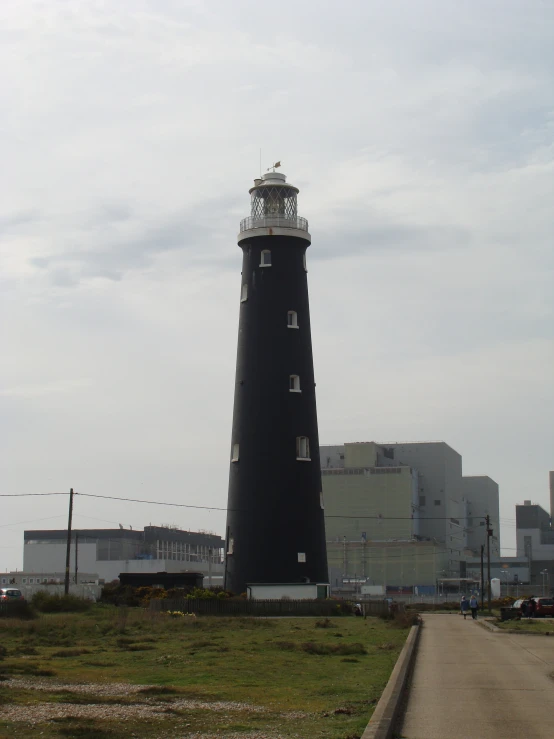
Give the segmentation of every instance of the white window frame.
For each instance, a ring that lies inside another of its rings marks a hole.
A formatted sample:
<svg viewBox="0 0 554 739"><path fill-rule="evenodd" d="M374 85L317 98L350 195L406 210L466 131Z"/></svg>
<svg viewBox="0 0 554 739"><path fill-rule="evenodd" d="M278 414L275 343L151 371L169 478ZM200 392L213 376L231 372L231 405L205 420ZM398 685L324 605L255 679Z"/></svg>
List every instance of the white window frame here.
<svg viewBox="0 0 554 739"><path fill-rule="evenodd" d="M309 442L309 438L304 436L296 437L296 457L297 461L311 461L310 455Z"/></svg>
<svg viewBox="0 0 554 739"><path fill-rule="evenodd" d="M233 444L233 445L231 462L235 463L239 461L239 453L240 449L238 443Z"/></svg>
<svg viewBox="0 0 554 739"><path fill-rule="evenodd" d="M271 250L267 249L265 249L261 251L260 260L260 267L271 267L272 265L272 261ZM264 263L264 257L265 253L269 255L269 263Z"/></svg>
<svg viewBox="0 0 554 739"><path fill-rule="evenodd" d="M291 310L287 312L287 327L291 329L297 329L299 328L298 321L298 316L296 311ZM289 323L289 316L291 320L291 323Z"/></svg>
<svg viewBox="0 0 554 739"><path fill-rule="evenodd" d="M300 377L297 375L289 375L289 392L297 393L301 393L300 381Z"/></svg>
<svg viewBox="0 0 554 739"><path fill-rule="evenodd" d="M248 299L248 284L244 283L241 288L241 302L246 302Z"/></svg>

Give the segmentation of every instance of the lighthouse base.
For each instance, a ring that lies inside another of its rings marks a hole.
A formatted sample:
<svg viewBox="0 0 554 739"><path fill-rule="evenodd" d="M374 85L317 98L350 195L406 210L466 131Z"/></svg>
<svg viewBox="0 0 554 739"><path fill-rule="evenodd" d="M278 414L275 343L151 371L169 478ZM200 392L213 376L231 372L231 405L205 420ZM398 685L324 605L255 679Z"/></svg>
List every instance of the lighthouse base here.
<svg viewBox="0 0 554 739"><path fill-rule="evenodd" d="M308 600L325 599L329 597L330 587L330 583L257 583L255 584L247 584L247 598L253 600Z"/></svg>

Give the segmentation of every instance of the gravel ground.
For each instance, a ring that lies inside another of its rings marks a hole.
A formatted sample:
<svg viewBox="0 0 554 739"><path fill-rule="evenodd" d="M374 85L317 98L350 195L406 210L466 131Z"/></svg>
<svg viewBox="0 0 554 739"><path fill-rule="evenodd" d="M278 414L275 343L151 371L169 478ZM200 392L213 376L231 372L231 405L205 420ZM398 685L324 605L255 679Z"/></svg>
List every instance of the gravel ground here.
<svg viewBox="0 0 554 739"><path fill-rule="evenodd" d="M3 682L3 686L16 689L35 690L53 693L70 691L76 693L102 697L111 697L135 695L140 702L133 704L106 704L38 703L25 706L13 704L9 705L9 721L14 722L24 722L28 724L38 724L55 719L70 717L81 719L95 719L115 721L142 719L162 718L169 707L174 710L202 710L219 712L266 713L271 710L262 706L233 701L205 701L179 698L177 693L175 699L170 702L157 702L155 696L141 695L140 691L149 688L157 688L161 686L138 685L123 683L64 683L42 678L24 679L14 678ZM229 738L237 736L243 739L286 739L278 735L256 732L244 733L230 734ZM186 739L221 739L221 734L185 734ZM310 716L304 712L294 712L278 713L281 717L294 720Z"/></svg>

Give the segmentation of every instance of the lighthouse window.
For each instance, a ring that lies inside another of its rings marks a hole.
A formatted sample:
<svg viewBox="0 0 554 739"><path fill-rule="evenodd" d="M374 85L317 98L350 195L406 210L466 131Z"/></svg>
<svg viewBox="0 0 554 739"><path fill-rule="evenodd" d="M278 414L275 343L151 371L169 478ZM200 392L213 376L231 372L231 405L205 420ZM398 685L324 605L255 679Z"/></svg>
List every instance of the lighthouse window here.
<svg viewBox="0 0 554 739"><path fill-rule="evenodd" d="M290 392L301 392L300 385L300 380L299 376L295 375L291 375L289 379L289 388Z"/></svg>
<svg viewBox="0 0 554 739"><path fill-rule="evenodd" d="M307 268L306 253L304 251L303 258L303 265L304 269L306 272L308 271Z"/></svg>
<svg viewBox="0 0 554 739"><path fill-rule="evenodd" d="M239 460L239 444L234 444L233 447L232 458L231 462L238 462Z"/></svg>
<svg viewBox="0 0 554 739"><path fill-rule="evenodd" d="M303 460L310 461L309 445L309 441L308 437L301 436L296 438L296 444L297 460Z"/></svg>
<svg viewBox="0 0 554 739"><path fill-rule="evenodd" d="M261 261L260 266L263 267L271 266L272 262L271 261L271 254L270 250L263 250L261 253Z"/></svg>
<svg viewBox="0 0 554 739"><path fill-rule="evenodd" d="M294 311L288 311L287 316L287 324L289 328L299 328L298 324L298 320L297 313Z"/></svg>
<svg viewBox="0 0 554 739"><path fill-rule="evenodd" d="M248 285L243 283L241 291L241 302L246 302L248 298Z"/></svg>

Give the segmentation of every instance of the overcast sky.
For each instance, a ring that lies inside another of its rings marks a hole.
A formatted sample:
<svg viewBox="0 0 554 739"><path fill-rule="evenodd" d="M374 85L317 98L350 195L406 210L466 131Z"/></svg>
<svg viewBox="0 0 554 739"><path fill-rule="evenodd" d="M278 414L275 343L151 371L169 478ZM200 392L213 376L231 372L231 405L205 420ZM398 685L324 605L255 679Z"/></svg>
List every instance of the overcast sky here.
<svg viewBox="0 0 554 739"><path fill-rule="evenodd" d="M240 219L250 214L248 190L260 170L280 158L289 181L300 188L299 213L310 221L309 280L321 443L444 439L463 456L464 474L487 474L500 483L504 554L515 554L514 505L527 497L548 507L548 469L554 469L554 259L553 255L554 149L554 5L550 0L280 1L277 5L247 0L121 0L117 2L13 0L0 3L0 493L77 491L226 508L242 253L235 243ZM167 523L224 534L225 513L78 498L74 509L76 527ZM23 529L66 527L66 498L0 498L0 569L22 567Z"/></svg>

